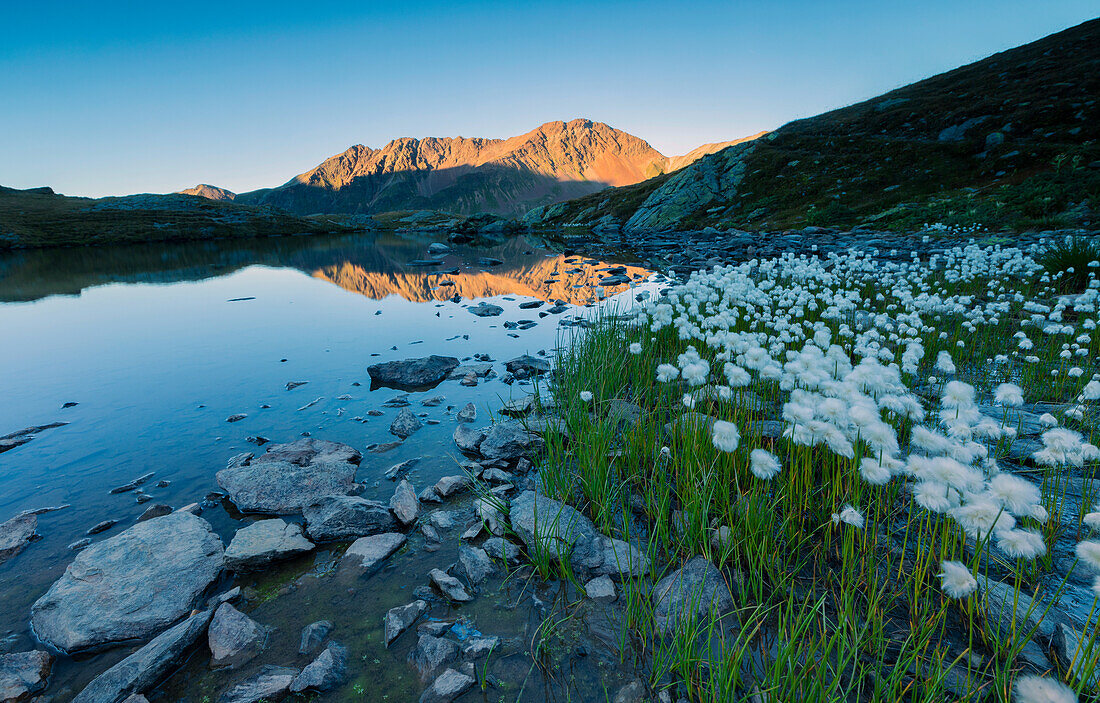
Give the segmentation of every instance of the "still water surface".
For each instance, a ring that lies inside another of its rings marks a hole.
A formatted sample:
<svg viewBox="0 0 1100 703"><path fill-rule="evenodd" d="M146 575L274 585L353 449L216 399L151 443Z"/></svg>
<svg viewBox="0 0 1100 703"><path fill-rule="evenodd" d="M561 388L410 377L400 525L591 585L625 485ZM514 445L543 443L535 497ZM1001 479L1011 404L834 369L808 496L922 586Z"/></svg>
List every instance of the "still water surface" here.
<svg viewBox="0 0 1100 703"><path fill-rule="evenodd" d="M387 430L397 410L380 406L399 392L369 387L368 364L439 353L465 359L482 352L501 362L524 353L549 354L576 329L559 323L593 313L582 306L607 295L604 305L630 306L639 290L653 289L645 269L627 267L636 284L599 287L606 264L554 252L529 239L517 238L491 248L453 247L438 267L409 265L428 258L432 236L361 235L18 252L0 257L0 436L33 425L68 422L0 455L0 522L24 510L69 503L69 508L39 516L39 539L0 568L0 627L6 652L36 647L27 623L30 606L62 572L74 553L67 548L100 520L117 519L120 524L93 539L104 539L130 526L146 507L133 492L111 494L111 489L153 471L155 477L143 486L154 502L180 507L218 489L213 477L231 455L256 449L248 435L290 442L302 434L349 443L359 449L396 439ZM328 549L260 578L236 582L266 594L250 601L251 616L276 628L262 662L297 666L297 630L324 616L337 622L335 637L353 649L352 681L328 698L361 701L356 686L393 692L389 700L413 699L421 686L403 658L411 642L387 651L379 643L381 615L390 607L408 602L430 568L449 564L462 525L437 555L413 547L396 557L390 569L365 582L343 574L303 581L301 575L328 572L336 554ZM454 410L474 401L482 423L507 400L530 392L530 386L503 384L498 377L469 389L452 380L408 400L430 423L400 446L383 454L366 452L356 480L366 485L363 497L388 500L394 485L381 476L387 467L407 459L423 457L410 478L418 489L457 471L461 458L453 446ZM513 581L461 612L488 634L528 636L543 614L526 610L534 590ZM214 695L241 673L211 672L198 654L155 698L195 700ZM47 693L66 701L90 678L132 650L120 648L75 661L60 658ZM566 695L570 688L590 689L607 675L587 663L563 682L536 675L520 698ZM246 519L219 502L202 512L227 543ZM530 670L530 657L499 658L503 677ZM568 303L569 310L558 314L517 307L534 299ZM464 309L483 300L505 308L500 317L479 318ZM436 394L447 397L438 407L422 407L419 401ZM521 319L539 323L525 332L504 326ZM226 417L240 412L247 418L227 424ZM308 383L288 391L289 381Z"/></svg>

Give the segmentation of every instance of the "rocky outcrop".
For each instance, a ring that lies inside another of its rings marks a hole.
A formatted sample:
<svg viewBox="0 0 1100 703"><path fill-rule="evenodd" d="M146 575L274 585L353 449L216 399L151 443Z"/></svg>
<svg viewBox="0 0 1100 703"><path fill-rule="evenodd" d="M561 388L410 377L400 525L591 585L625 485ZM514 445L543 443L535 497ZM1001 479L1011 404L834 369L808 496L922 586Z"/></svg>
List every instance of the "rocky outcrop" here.
<svg viewBox="0 0 1100 703"><path fill-rule="evenodd" d="M314 546L302 533L301 525L276 518L257 521L237 531L225 553L226 567L236 571L245 571L257 569L274 562L295 557L313 550Z"/></svg>
<svg viewBox="0 0 1100 703"><path fill-rule="evenodd" d="M90 546L79 553L63 574L32 607L31 624L38 637L44 642L64 652L75 652L118 642L149 637L189 613L198 596L219 576L224 564L223 544L206 521L190 513L182 511L136 524L116 536Z"/></svg>
<svg viewBox="0 0 1100 703"><path fill-rule="evenodd" d="M230 461L228 467L217 473L217 482L228 494L229 498L241 511L277 514L296 514L327 496L349 494L354 487L354 479L361 454L350 446L324 440L304 439L293 443L273 446L262 456L241 455Z"/></svg>

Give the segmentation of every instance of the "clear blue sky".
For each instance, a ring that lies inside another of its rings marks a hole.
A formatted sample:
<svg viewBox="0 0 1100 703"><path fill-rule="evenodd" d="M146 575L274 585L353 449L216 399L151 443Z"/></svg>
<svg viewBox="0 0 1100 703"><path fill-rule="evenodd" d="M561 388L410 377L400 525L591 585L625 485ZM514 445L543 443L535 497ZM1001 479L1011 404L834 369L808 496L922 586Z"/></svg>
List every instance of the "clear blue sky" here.
<svg viewBox="0 0 1100 703"><path fill-rule="evenodd" d="M0 184L18 187L46 185L75 196L168 191L205 181L238 191L279 184L357 142L377 147L399 136L513 136L552 119L592 118L641 136L667 155L682 153L701 143L735 138L866 98L1096 17L1097 0L765 0L758 2L493 2L281 2L44 2L4 2L0 35Z"/></svg>

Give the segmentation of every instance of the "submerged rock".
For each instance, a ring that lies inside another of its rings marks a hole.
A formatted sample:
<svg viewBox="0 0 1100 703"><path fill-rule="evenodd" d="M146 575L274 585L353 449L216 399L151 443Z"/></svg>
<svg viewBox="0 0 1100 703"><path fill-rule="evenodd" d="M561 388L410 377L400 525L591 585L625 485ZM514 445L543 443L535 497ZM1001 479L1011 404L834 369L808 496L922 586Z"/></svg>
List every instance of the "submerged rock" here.
<svg viewBox="0 0 1100 703"><path fill-rule="evenodd" d="M474 596L470 594L459 580L439 569L432 569L429 573L429 577L433 583L445 597L453 601L462 602L468 602L474 600Z"/></svg>
<svg viewBox="0 0 1100 703"><path fill-rule="evenodd" d="M441 498L445 499L464 491L470 488L473 484L473 480L467 475L462 474L443 477L439 479L433 488L434 492Z"/></svg>
<svg viewBox="0 0 1100 703"><path fill-rule="evenodd" d="M667 632L692 619L705 617L712 608L720 615L734 607L733 597L719 569L702 556L696 556L681 568L668 575L659 581L653 591L655 621L659 628Z"/></svg>
<svg viewBox="0 0 1100 703"><path fill-rule="evenodd" d="M260 568L276 561L287 559L312 551L315 546L303 536L301 525L276 518L257 521L237 531L225 553L226 567L236 571L242 571Z"/></svg>
<svg viewBox="0 0 1100 703"><path fill-rule="evenodd" d="M384 619L385 643L387 647L428 610L428 605L426 601L419 599L408 604L391 608L387 613Z"/></svg>
<svg viewBox="0 0 1100 703"><path fill-rule="evenodd" d="M150 637L188 613L199 594L217 578L224 565L223 543L206 521L187 512L177 512L136 524L117 535L89 547L79 553L63 574L32 607L31 624L40 640L62 651L69 653L122 641Z"/></svg>
<svg viewBox="0 0 1100 703"><path fill-rule="evenodd" d="M416 646L409 654L409 662L418 670L421 681L427 681L440 669L444 667L457 658L459 651L458 644L450 640L429 635L421 635Z"/></svg>
<svg viewBox="0 0 1100 703"><path fill-rule="evenodd" d="M257 673L241 682L223 694L219 699L220 703L257 703L262 700L269 701L279 700L287 694L292 683L299 673L298 669L276 666L265 666Z"/></svg>
<svg viewBox="0 0 1100 703"><path fill-rule="evenodd" d="M304 691L328 691L343 683L346 679L348 660L348 650L343 646L332 641L317 658L303 669L293 681L289 689L291 693L300 693Z"/></svg>
<svg viewBox="0 0 1100 703"><path fill-rule="evenodd" d="M407 438L413 434L422 427L422 424L416 416L407 408L403 408L391 424L389 429L390 433L403 439Z"/></svg>
<svg viewBox="0 0 1100 703"><path fill-rule="evenodd" d="M53 656L47 652L39 650L0 655L0 703L21 703L45 687L53 664Z"/></svg>
<svg viewBox="0 0 1100 703"><path fill-rule="evenodd" d="M520 376L521 374L525 376L546 374L551 370L550 363L545 359L529 355L524 355L510 360L505 363L507 371Z"/></svg>
<svg viewBox="0 0 1100 703"><path fill-rule="evenodd" d="M21 514L0 524L0 565L19 553L35 537L37 524L37 517L33 514Z"/></svg>
<svg viewBox="0 0 1100 703"><path fill-rule="evenodd" d="M386 533L361 538L352 543L342 558L369 572L401 548L406 542L405 535L398 533Z"/></svg>
<svg viewBox="0 0 1100 703"><path fill-rule="evenodd" d="M212 656L212 665L219 666L229 662L242 663L258 654L263 646L267 632L263 627L228 603L223 603L217 608L208 630L208 643Z"/></svg>
<svg viewBox="0 0 1100 703"><path fill-rule="evenodd" d="M227 468L217 473L217 482L228 494L229 498L241 511L280 514L293 514L329 495L347 495L354 487L354 479L361 454L350 446L328 441L306 438L289 444L273 445L265 454L258 457L234 457Z"/></svg>
<svg viewBox="0 0 1100 703"><path fill-rule="evenodd" d="M368 369L371 379L372 388L381 387L388 387L400 390L425 390L441 383L459 363L458 358L435 355L427 357L387 362L369 366Z"/></svg>
<svg viewBox="0 0 1100 703"><path fill-rule="evenodd" d="M206 629L213 615L214 610L206 610L192 615L185 620L162 633L145 645L94 679L73 699L73 703L122 703L132 694L140 694L156 685L169 671L180 663Z"/></svg>
<svg viewBox="0 0 1100 703"><path fill-rule="evenodd" d="M473 677L452 669L446 669L419 698L420 703L449 703L472 687L476 681Z"/></svg>
<svg viewBox="0 0 1100 703"><path fill-rule="evenodd" d="M325 639L334 628L334 624L328 620L322 620L311 623L303 628L301 632L299 654L309 654L319 649Z"/></svg>
<svg viewBox="0 0 1100 703"><path fill-rule="evenodd" d="M456 415L456 421L464 423L471 423L476 421L477 415L476 406L472 403L467 403L462 410L459 411Z"/></svg>
<svg viewBox="0 0 1100 703"><path fill-rule="evenodd" d="M367 500L357 496L332 495L323 498L317 503L306 508L303 512L306 522L306 531L314 541L329 541L355 538L393 531L397 525L387 506L377 501Z"/></svg>
<svg viewBox="0 0 1100 703"><path fill-rule="evenodd" d="M475 306L468 307L467 310L472 314L479 317L488 317L499 316L504 312L502 307L485 302L482 302Z"/></svg>

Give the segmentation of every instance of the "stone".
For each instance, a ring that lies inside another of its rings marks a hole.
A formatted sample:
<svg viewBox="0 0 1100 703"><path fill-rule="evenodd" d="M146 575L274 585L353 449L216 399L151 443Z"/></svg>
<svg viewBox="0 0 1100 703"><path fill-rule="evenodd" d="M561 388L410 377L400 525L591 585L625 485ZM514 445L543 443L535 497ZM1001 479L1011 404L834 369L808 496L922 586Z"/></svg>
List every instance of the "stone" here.
<svg viewBox="0 0 1100 703"><path fill-rule="evenodd" d="M361 456L359 452L348 446L332 442L307 438L290 444L274 445L262 456L251 458L235 457L226 468L217 473L217 482L241 512L283 514L296 514L327 496L348 494L355 488L354 479Z"/></svg>
<svg viewBox="0 0 1100 703"><path fill-rule="evenodd" d="M1052 648L1057 658L1069 672L1071 679L1085 682L1087 688L1094 688L1100 680L1100 671L1090 664L1094 662L1095 653L1091 655L1088 648L1090 638L1076 628L1060 622L1055 628L1052 643Z"/></svg>
<svg viewBox="0 0 1100 703"><path fill-rule="evenodd" d="M212 664L216 666L225 665L230 659L235 663L242 663L250 659L260 652L266 639L267 631L263 627L228 603L222 603L217 609L209 625L207 635L209 648L212 654Z"/></svg>
<svg viewBox="0 0 1100 703"><path fill-rule="evenodd" d="M459 647L457 643L443 638L429 635L420 635L416 647L408 654L408 660L418 671L421 681L427 681L440 669L448 665L458 657Z"/></svg>
<svg viewBox="0 0 1100 703"><path fill-rule="evenodd" d="M419 699L419 703L449 703L470 689L476 681L474 677L452 669L447 669L426 689Z"/></svg>
<svg viewBox="0 0 1100 703"><path fill-rule="evenodd" d="M288 559L313 551L314 545L303 535L301 526L297 523L287 523L281 519L275 518L256 521L236 532L225 552L226 567L238 572L257 569L277 561Z"/></svg>
<svg viewBox="0 0 1100 703"><path fill-rule="evenodd" d="M450 600L458 602L468 602L475 599L466 589L459 580L439 569L432 569L429 573L429 577L434 585L438 588L441 593Z"/></svg>
<svg viewBox="0 0 1100 703"><path fill-rule="evenodd" d="M478 516L491 533L496 536L503 536L505 529L505 516L501 508L506 508L507 502L499 498L493 499L478 498L474 503L475 511Z"/></svg>
<svg viewBox="0 0 1100 703"><path fill-rule="evenodd" d="M451 621L445 621L430 619L417 625L417 635L430 635L436 637L441 637L451 630L455 623Z"/></svg>
<svg viewBox="0 0 1100 703"><path fill-rule="evenodd" d="M508 372L515 374L518 372L523 372L528 376L546 374L551 370L550 363L545 359L528 355L524 355L507 361L505 365Z"/></svg>
<svg viewBox="0 0 1100 703"><path fill-rule="evenodd" d="M993 419L1007 428L1015 429L1019 437L1042 435L1048 428L1040 420L1041 415L1018 408L1010 407L981 405L977 408L984 415Z"/></svg>
<svg viewBox="0 0 1100 703"><path fill-rule="evenodd" d="M601 604L607 604L614 601L616 597L616 592L615 585L609 576L604 575L591 580L585 584L585 591L587 596L594 601Z"/></svg>
<svg viewBox="0 0 1100 703"><path fill-rule="evenodd" d="M306 508L303 512L306 522L306 530L310 538L316 541L330 541L348 539L394 531L396 523L387 506L377 501L367 500L357 496L333 495L321 499L317 503Z"/></svg>
<svg viewBox="0 0 1100 703"><path fill-rule="evenodd" d="M246 418L247 418L247 414L241 413L236 413L238 414L233 414L227 417L226 420L227 423L231 423L238 422Z"/></svg>
<svg viewBox="0 0 1100 703"><path fill-rule="evenodd" d="M474 660L487 655L500 646L500 638L495 636L491 637L475 637L467 639L462 648L461 653L463 658L469 660Z"/></svg>
<svg viewBox="0 0 1100 703"><path fill-rule="evenodd" d="M194 614L159 635L139 649L95 678L73 699L73 703L121 703L133 694L142 693L155 685L170 671L179 665L205 631L214 614L214 610L205 610Z"/></svg>
<svg viewBox="0 0 1100 703"><path fill-rule="evenodd" d="M511 462L541 449L544 444L543 440L539 435L532 433L521 423L514 421L497 423L486 430L484 439L478 444L477 450L484 458L492 460L497 459Z"/></svg>
<svg viewBox="0 0 1100 703"><path fill-rule="evenodd" d="M456 426L453 434L453 438L458 449L466 454L477 455L479 450L479 446L487 436L485 430L475 430L465 423L461 423Z"/></svg>
<svg viewBox="0 0 1100 703"><path fill-rule="evenodd" d="M420 504L414 489L407 480L402 480L398 485L389 503L390 508L397 520L404 525L411 525L418 519Z"/></svg>
<svg viewBox="0 0 1100 703"><path fill-rule="evenodd" d="M137 521L142 522L156 517L160 517L172 513L173 509L169 506L165 504L154 504L145 509Z"/></svg>
<svg viewBox="0 0 1100 703"><path fill-rule="evenodd" d="M0 565L19 553L36 535L37 517L33 514L21 514L0 524Z"/></svg>
<svg viewBox="0 0 1100 703"><path fill-rule="evenodd" d="M224 565L224 549L220 539L205 520L187 512L177 512L139 523L108 539L90 546L79 553L63 574L32 607L31 622L34 631L41 641L66 653L70 653L117 642L152 636L189 613L197 597L218 577Z"/></svg>
<svg viewBox="0 0 1100 703"><path fill-rule="evenodd" d="M7 451L33 440L42 431L67 425L67 422L55 422L44 425L28 427L21 430L0 436L0 453Z"/></svg>
<svg viewBox="0 0 1100 703"><path fill-rule="evenodd" d="M386 614L384 618L385 642L387 647L398 637L416 622L429 608L427 601L419 599L408 604L391 608Z"/></svg>
<svg viewBox="0 0 1100 703"><path fill-rule="evenodd" d="M473 481L468 475L460 474L440 478L434 486L434 490L436 494L445 499L469 489L473 485Z"/></svg>
<svg viewBox="0 0 1100 703"><path fill-rule="evenodd" d="M476 547L460 544L458 550L458 569L472 586L477 586L495 570L490 558L486 551Z"/></svg>
<svg viewBox="0 0 1100 703"><path fill-rule="evenodd" d="M508 564L514 564L520 562L520 550L518 546L500 537L494 537L486 540L482 545L483 550L493 559L502 560Z"/></svg>
<svg viewBox="0 0 1100 703"><path fill-rule="evenodd" d="M625 685L618 690L612 700L612 703L645 703L648 699L646 687L642 681L637 679Z"/></svg>
<svg viewBox="0 0 1100 703"><path fill-rule="evenodd" d="M271 702L283 698L287 693L292 683L299 673L298 669L276 666L265 666L260 671L241 682L223 694L219 699L219 703L257 703L262 700Z"/></svg>
<svg viewBox="0 0 1100 703"><path fill-rule="evenodd" d="M982 606L987 626L994 635L1008 641L1013 631L1020 637L1034 630L1044 641L1051 641L1058 619L1053 608L1049 609L1042 603L1035 601L1025 593L1016 591L1014 586L977 574L979 589L983 594Z"/></svg>
<svg viewBox="0 0 1100 703"><path fill-rule="evenodd" d="M655 621L660 630L667 632L693 619L705 617L713 607L715 614L723 614L734 607L733 596L720 571L704 557L696 556L679 569L666 576L658 582L653 591Z"/></svg>
<svg viewBox="0 0 1100 703"><path fill-rule="evenodd" d="M488 317L499 316L504 312L502 307L485 302L482 302L475 306L468 307L467 310L472 314L479 317Z"/></svg>
<svg viewBox="0 0 1100 703"><path fill-rule="evenodd" d="M448 375L448 380L460 380L472 373L477 377L482 378L488 378L495 374L491 363L481 363L477 364L464 364L457 367Z"/></svg>
<svg viewBox="0 0 1100 703"><path fill-rule="evenodd" d="M406 439L422 427L422 424L416 416L407 408L402 408L396 417L390 425L389 432L402 439Z"/></svg>
<svg viewBox="0 0 1100 703"><path fill-rule="evenodd" d="M427 399L421 400L421 405L425 407L436 407L442 404L446 400L445 396L441 395L437 395Z"/></svg>
<svg viewBox="0 0 1100 703"><path fill-rule="evenodd" d="M346 680L349 654L346 648L338 643L330 642L317 658L303 669L293 681L289 689L291 693L300 693L306 691L328 691L340 685Z"/></svg>
<svg viewBox="0 0 1100 703"><path fill-rule="evenodd" d="M54 657L46 651L32 651L6 654L0 655L0 703L21 703L45 687L52 668Z"/></svg>
<svg viewBox="0 0 1100 703"><path fill-rule="evenodd" d="M344 554L343 559L366 571L371 571L383 561L389 558L406 543L405 535L398 533L385 533L356 539Z"/></svg>
<svg viewBox="0 0 1100 703"><path fill-rule="evenodd" d="M415 358L372 365L368 367L372 388L383 387L412 391L430 389L444 380L459 363L458 358L433 355L425 358Z"/></svg>
<svg viewBox="0 0 1100 703"><path fill-rule="evenodd" d="M427 517L427 522L437 530L441 530L445 531L453 528L455 524L453 514L449 512L441 510L435 510Z"/></svg>
<svg viewBox="0 0 1100 703"><path fill-rule="evenodd" d="M334 628L334 624L328 620L322 620L311 623L303 628L300 634L300 641L299 654L305 655L310 654L320 648L322 644Z"/></svg>
<svg viewBox="0 0 1100 703"><path fill-rule="evenodd" d="M467 403L462 410L459 411L456 415L456 421L464 423L471 423L476 421L477 415L476 406L472 403Z"/></svg>

